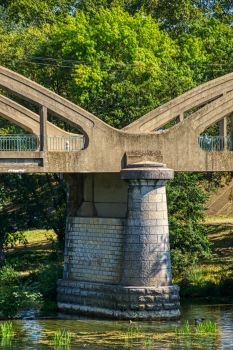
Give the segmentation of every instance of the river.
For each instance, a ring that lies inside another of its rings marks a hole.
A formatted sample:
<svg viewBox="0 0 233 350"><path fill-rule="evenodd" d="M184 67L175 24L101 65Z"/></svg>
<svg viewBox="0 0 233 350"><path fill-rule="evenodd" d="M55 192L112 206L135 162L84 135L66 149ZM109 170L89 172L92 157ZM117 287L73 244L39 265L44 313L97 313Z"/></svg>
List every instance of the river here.
<svg viewBox="0 0 233 350"><path fill-rule="evenodd" d="M80 350L87 349L91 350L126 349L136 349L191 350L201 349L204 350L215 350L220 349L229 350L233 349L233 304L214 304L190 302L186 303L182 302L180 307L181 313L180 320L165 322L133 322L130 326L128 321L121 321L70 316L66 315L59 315L61 319L51 320L16 320L12 322L15 336L7 338L0 338L0 348L7 350L43 350L47 349L66 350ZM201 319L202 317L217 323L217 334L205 334L196 333L195 326L195 319ZM70 346L57 346L53 345L53 334L59 329L64 330L69 330L72 334ZM189 321L190 327L190 333L183 336L177 336L175 333L175 328L182 329L187 321ZM149 339L150 344L145 342ZM130 329L134 330L130 334Z"/></svg>

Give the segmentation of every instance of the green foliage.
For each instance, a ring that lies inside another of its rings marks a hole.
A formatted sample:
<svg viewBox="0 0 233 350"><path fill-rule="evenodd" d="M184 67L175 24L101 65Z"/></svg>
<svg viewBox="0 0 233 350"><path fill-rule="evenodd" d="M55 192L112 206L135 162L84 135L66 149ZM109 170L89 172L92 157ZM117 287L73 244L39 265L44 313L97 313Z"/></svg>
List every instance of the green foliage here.
<svg viewBox="0 0 233 350"><path fill-rule="evenodd" d="M151 342L151 338L149 337L145 337L144 341L145 347L145 349L150 349Z"/></svg>
<svg viewBox="0 0 233 350"><path fill-rule="evenodd" d="M0 325L1 329L1 333L2 337L5 337L14 336L14 332L12 324L13 323L9 321L7 322L1 323Z"/></svg>
<svg viewBox="0 0 233 350"><path fill-rule="evenodd" d="M1 284L6 286L7 287L12 286L10 285L14 284L16 277L18 274L11 265L7 264L0 269L0 282Z"/></svg>
<svg viewBox="0 0 233 350"><path fill-rule="evenodd" d="M33 282L37 282L38 284L38 290L41 294L42 295L44 300L51 301L56 301L56 284L58 279L62 278L63 272L63 267L61 262L60 261L54 262L45 261L44 263L40 265L38 271L32 273L32 274L29 275Z"/></svg>
<svg viewBox="0 0 233 350"><path fill-rule="evenodd" d="M232 2L228 0L198 1L200 0L172 0L168 2L164 0L157 1L151 0L81 0L76 3L76 8L90 14L90 15L94 16L96 10L98 11L101 6L108 8L120 6L126 11L133 15L143 9L146 15L151 15L160 26L162 29L166 29L173 37L177 37L181 32L186 32L193 22L208 18L215 18L225 23L230 24L232 23Z"/></svg>
<svg viewBox="0 0 233 350"><path fill-rule="evenodd" d="M87 14L76 12L74 17L67 16L66 24L54 25L51 29L49 39L42 44L35 55L47 57L59 57L66 60L77 60L84 63L75 66L75 71L62 68L50 69L42 68L39 82L84 108L93 113L112 126L122 128L139 117L172 98L193 87L192 74L189 68L177 67L176 56L179 50L175 42L171 40L166 32L161 31L155 21L149 16L145 17L142 12L131 16L118 7L107 10L100 8L92 18ZM161 64L171 64L171 68L160 67ZM95 62L91 64L84 62Z"/></svg>
<svg viewBox="0 0 233 350"><path fill-rule="evenodd" d="M26 26L35 26L40 27L47 23L52 23L55 21L62 21L65 15L72 11L73 6L77 0L17 0L13 1L9 0L0 0L0 5L4 5L9 15L9 17L17 22L22 22Z"/></svg>
<svg viewBox="0 0 233 350"><path fill-rule="evenodd" d="M216 333L217 330L216 323L209 320L203 322L199 322L196 327L196 332L199 333Z"/></svg>
<svg viewBox="0 0 233 350"><path fill-rule="evenodd" d="M205 178L205 174L193 173L176 173L174 180L170 181L167 186L167 193L169 220L169 225L172 263L174 271L177 274L186 269L190 264L194 264L200 256L209 258L211 255L211 245L207 236L208 230L202 223L204 219L204 205L207 201L209 197L208 194L201 185Z"/></svg>
<svg viewBox="0 0 233 350"><path fill-rule="evenodd" d="M57 313L57 302L55 301L45 300L40 309L40 315L46 316L50 315L48 316L55 315L56 317Z"/></svg>
<svg viewBox="0 0 233 350"><path fill-rule="evenodd" d="M48 229L53 228L58 237L58 246L61 251L64 247L65 222L66 212L66 183L60 180L57 174L36 175L26 174L0 174L0 206L2 206L0 213L0 239L5 249L13 246L18 241L27 242L22 232L36 225Z"/></svg>
<svg viewBox="0 0 233 350"><path fill-rule="evenodd" d="M13 268L13 267L8 264L0 268L0 309L3 313L3 317L8 317L16 315L20 307L23 305L25 309L29 308L37 303L41 299L41 295L38 291L38 283L32 283L32 280L28 279L23 283L19 280L18 274Z"/></svg>
<svg viewBox="0 0 233 350"><path fill-rule="evenodd" d="M56 345L65 345L69 346L70 345L71 337L71 333L68 331L63 330L63 332L62 333L60 329L58 329L55 333L54 337L53 338L53 343Z"/></svg>
<svg viewBox="0 0 233 350"><path fill-rule="evenodd" d="M195 328L195 332L198 333L216 333L217 330L216 323L209 320L205 321L199 321ZM182 336L187 335L191 333L190 324L189 326L189 321L186 321L185 325L182 327L175 327L175 332L176 336Z"/></svg>
<svg viewBox="0 0 233 350"><path fill-rule="evenodd" d="M175 327L175 334L181 336L179 335L189 334L190 332L190 328L189 321L186 321L185 325L181 328L179 327Z"/></svg>

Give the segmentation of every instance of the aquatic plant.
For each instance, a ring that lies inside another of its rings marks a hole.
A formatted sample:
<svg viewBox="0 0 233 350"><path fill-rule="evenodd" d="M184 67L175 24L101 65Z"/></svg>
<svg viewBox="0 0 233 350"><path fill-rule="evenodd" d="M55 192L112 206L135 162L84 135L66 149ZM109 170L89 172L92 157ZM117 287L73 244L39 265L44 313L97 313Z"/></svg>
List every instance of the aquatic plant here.
<svg viewBox="0 0 233 350"><path fill-rule="evenodd" d="M69 346L70 345L71 337L71 333L68 331L63 330L63 332L62 333L60 329L58 329L53 338L53 343L54 341L55 345L65 345Z"/></svg>
<svg viewBox="0 0 233 350"><path fill-rule="evenodd" d="M145 337L144 341L145 345L145 349L149 349L151 344L151 338L147 337Z"/></svg>
<svg viewBox="0 0 233 350"><path fill-rule="evenodd" d="M1 333L2 337L6 337L13 336L14 334L13 327L11 322L5 322L0 324L1 329Z"/></svg>
<svg viewBox="0 0 233 350"><path fill-rule="evenodd" d="M189 334L190 332L190 328L189 323L187 320L185 324L182 328L175 327L175 333L176 335L180 335Z"/></svg>
<svg viewBox="0 0 233 350"><path fill-rule="evenodd" d="M204 321L206 322L201 322L197 324L196 328L196 332L201 333L216 333L217 328L216 327L216 323L211 321Z"/></svg>
<svg viewBox="0 0 233 350"><path fill-rule="evenodd" d="M129 325L128 329L128 333L130 337L131 336L134 334L144 334L144 330L141 328L133 325Z"/></svg>

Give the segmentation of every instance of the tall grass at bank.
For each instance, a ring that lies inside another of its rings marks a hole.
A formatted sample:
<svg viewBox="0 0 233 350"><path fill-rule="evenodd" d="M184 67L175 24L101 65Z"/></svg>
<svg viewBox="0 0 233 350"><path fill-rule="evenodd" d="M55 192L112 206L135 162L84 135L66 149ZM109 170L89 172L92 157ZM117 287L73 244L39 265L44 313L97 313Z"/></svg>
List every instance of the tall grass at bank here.
<svg viewBox="0 0 233 350"><path fill-rule="evenodd" d="M226 300L230 302L233 295L233 260L231 248L233 245L233 229L232 225L219 223L215 224L209 224L208 222L207 226L209 233L209 238L213 245L213 256L209 259L203 259L196 262L180 273L178 273L173 268L173 283L180 285L180 297L206 297L220 301Z"/></svg>
<svg viewBox="0 0 233 350"><path fill-rule="evenodd" d="M29 235L28 236L29 245L32 244L30 249L17 248L9 253L7 253L5 263L0 266L0 310L4 318L15 316L19 310L36 309L43 311L43 315L53 315L57 313L56 292L56 283L58 279L62 277L63 269L63 257L56 251L52 251L52 245L49 251L47 240L42 244L35 241L35 233L33 230L32 235L32 242L30 242ZM38 251L33 250L33 247L40 248ZM45 244L47 249L43 250Z"/></svg>

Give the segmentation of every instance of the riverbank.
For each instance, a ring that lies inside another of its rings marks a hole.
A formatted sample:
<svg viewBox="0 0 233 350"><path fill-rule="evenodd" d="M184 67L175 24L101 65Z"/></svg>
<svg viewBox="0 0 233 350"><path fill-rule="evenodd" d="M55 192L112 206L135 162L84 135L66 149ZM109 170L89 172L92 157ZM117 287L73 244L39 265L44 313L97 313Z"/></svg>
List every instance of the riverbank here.
<svg viewBox="0 0 233 350"><path fill-rule="evenodd" d="M4 267L0 269L0 277L1 281L0 285L1 303L6 303L5 312L5 317L9 317L12 312L15 313L16 309L22 308L25 310L32 308L41 310L41 316L55 316L57 311L56 298L56 285L57 279L62 277L63 263L63 258L57 249L56 236L53 231L37 230L24 232L28 242L26 246L24 244L20 244L6 252L6 263ZM177 277L173 279L173 283L180 285L180 295L182 300L189 298L195 299L206 298L212 301L229 303L233 303L233 217L211 217L206 219L205 225L207 226L209 234L209 239L213 246L213 254L211 259L207 259L200 261L197 265L193 266Z"/></svg>
<svg viewBox="0 0 233 350"><path fill-rule="evenodd" d="M52 230L48 231L44 230L25 231L25 235L28 242L27 245L20 243L6 253L6 259L0 270L0 308L2 316L6 318L13 316L18 313L21 308L25 311L32 309L40 311L40 316L49 316L57 314L56 291L56 283L58 279L62 277L63 271L63 258L58 249L57 250L56 235Z"/></svg>
<svg viewBox="0 0 233 350"><path fill-rule="evenodd" d="M181 289L180 294L182 298L207 298L221 302L233 302L233 224L233 216L221 216L217 217L207 217L205 223L208 229L210 242L213 244L212 250L213 254L211 259L204 259L196 265L191 267L182 275L174 280L173 282L178 284Z"/></svg>

